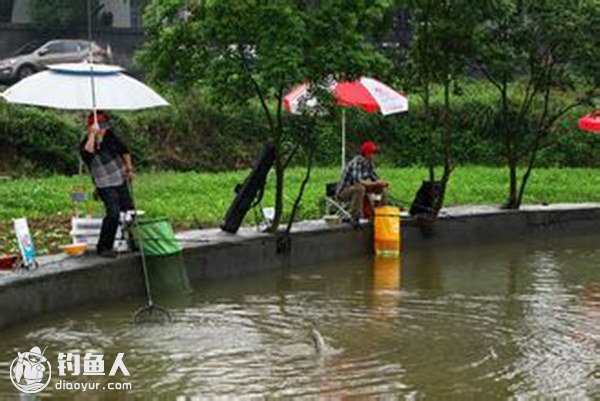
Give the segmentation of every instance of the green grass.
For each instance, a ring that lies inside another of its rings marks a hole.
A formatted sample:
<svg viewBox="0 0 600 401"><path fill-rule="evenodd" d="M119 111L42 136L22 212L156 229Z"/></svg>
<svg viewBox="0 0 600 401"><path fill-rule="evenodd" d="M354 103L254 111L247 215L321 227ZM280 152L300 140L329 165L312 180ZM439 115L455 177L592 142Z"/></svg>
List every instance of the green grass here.
<svg viewBox="0 0 600 401"><path fill-rule="evenodd" d="M222 173L177 173L167 172L141 174L135 184L135 194L139 207L154 215L168 216L178 223L193 223L196 219L208 225L216 225L220 221L233 197L233 187L244 179L247 171ZM55 215L68 215L73 211L69 194L74 186L83 185L92 191L92 184L88 176L70 177L56 176L47 178L11 180L0 183L0 221L25 216L32 218L49 217ZM555 168L533 170L524 203L593 202L600 202L600 175L596 169ZM446 201L446 205L483 204L501 204L506 197L508 181L506 171L500 168L470 166L457 168L452 176ZM391 193L397 198L410 200L427 174L424 168L379 168L380 175L392 184ZM319 216L325 183L337 180L339 174L337 168L316 168L312 174L311 180L306 190L301 212L302 218L315 218ZM287 204L290 208L304 174L304 169L296 168L287 172L288 185L286 195ZM273 204L272 173L263 205ZM93 202L93 209L97 214L102 212L101 203Z"/></svg>
<svg viewBox="0 0 600 401"><path fill-rule="evenodd" d="M247 171L222 173L184 173L166 172L141 174L135 185L135 194L139 208L145 210L150 216L168 216L177 227L194 227L198 221L204 226L214 226L218 225L233 198L233 186L244 179ZM88 176L72 177L56 176L37 179L23 179L0 182L0 228L4 234L0 236L0 253L14 248L10 223L11 218L26 216L32 220L32 229L44 244L43 248L52 249L61 241L66 241L68 219L74 209L69 194L75 185L86 185L91 192L92 186ZM524 199L524 203L600 202L600 175L596 169L555 168L534 170ZM485 204L500 204L505 200L508 183L506 170L500 168L470 166L457 168L453 174L446 200L446 205ZM338 180L339 170L335 168L318 168L313 171L311 180L306 189L304 199L298 215L299 219L318 218L322 215L324 188L325 183ZM408 202L412 199L421 182L427 175L425 168L379 168L379 174L392 183L391 193L394 197ZM296 168L287 172L286 211L290 209L304 174L304 169ZM262 206L273 205L272 175ZM91 207L95 214L102 215L102 205L93 201ZM248 214L247 222L252 223L252 213ZM36 220L41 221L36 228Z"/></svg>

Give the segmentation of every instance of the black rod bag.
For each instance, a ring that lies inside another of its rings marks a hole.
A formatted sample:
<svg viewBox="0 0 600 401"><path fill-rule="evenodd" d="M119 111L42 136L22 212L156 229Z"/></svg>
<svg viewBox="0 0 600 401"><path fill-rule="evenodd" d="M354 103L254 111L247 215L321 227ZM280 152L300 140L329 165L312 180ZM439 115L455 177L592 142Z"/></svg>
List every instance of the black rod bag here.
<svg viewBox="0 0 600 401"><path fill-rule="evenodd" d="M229 208L220 227L224 231L231 233L237 232L245 216L253 204L254 199L263 192L268 174L275 161L275 146L271 144L264 146L260 157L256 162L252 170L243 183L235 187L236 196Z"/></svg>
<svg viewBox="0 0 600 401"><path fill-rule="evenodd" d="M413 216L421 214L437 214L434 208L440 196L441 190L441 186L440 182L423 181L410 207L409 214Z"/></svg>

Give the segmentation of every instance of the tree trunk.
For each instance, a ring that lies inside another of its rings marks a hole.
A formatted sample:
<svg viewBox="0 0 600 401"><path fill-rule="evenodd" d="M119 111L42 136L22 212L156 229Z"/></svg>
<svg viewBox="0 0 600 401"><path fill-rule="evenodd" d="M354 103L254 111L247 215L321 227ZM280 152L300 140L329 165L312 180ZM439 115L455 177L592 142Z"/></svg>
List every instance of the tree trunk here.
<svg viewBox="0 0 600 401"><path fill-rule="evenodd" d="M430 90L429 83L425 84L424 97L424 106L425 122L426 122L425 126L428 131L429 155L428 165L429 175L429 181L434 183L435 179L435 157L434 150L435 148L433 131L430 122Z"/></svg>
<svg viewBox="0 0 600 401"><path fill-rule="evenodd" d="M507 135L508 136L507 140L508 146L507 148L508 154L507 158L509 170L509 192L507 201L505 205L505 209L518 209L519 207L517 197L518 175L518 160L516 139L514 132L514 128L507 127L508 132Z"/></svg>
<svg viewBox="0 0 600 401"><path fill-rule="evenodd" d="M448 183L453 169L451 156L452 138L449 120L450 112L450 96L449 92L450 88L450 79L447 78L444 83L444 113L443 118L444 130L443 132L444 164L442 179L440 183L440 194L435 207L436 214L442 208L444 201Z"/></svg>
<svg viewBox="0 0 600 401"><path fill-rule="evenodd" d="M516 141L514 133L514 127L509 126L508 87L507 80L503 78L501 89L502 113L502 130L504 134L506 153L506 157L509 170L509 193L504 208L510 209L514 209L518 208L517 201L517 165L518 161L516 145Z"/></svg>
<svg viewBox="0 0 600 401"><path fill-rule="evenodd" d="M522 179L521 184L516 201L516 209L518 209L521 205L526 186L532 170L535 164L536 159L537 155L540 145L538 137L535 144L531 154L527 169Z"/></svg>
<svg viewBox="0 0 600 401"><path fill-rule="evenodd" d="M277 232L279 226L282 219L283 211L284 179L286 164L283 159L282 138L283 140L283 123L281 113L282 109L283 91L283 86L280 86L276 96L278 100L275 118L275 123L273 124L271 119L271 126L274 139L275 153L275 170L276 176L275 199L275 211L273 221L267 231L273 233ZM268 109L263 98L263 106L267 111Z"/></svg>
<svg viewBox="0 0 600 401"><path fill-rule="evenodd" d="M435 170L434 137L430 121L430 76L429 65L427 62L424 67L425 72L424 97L424 103L425 125L428 130L429 154L428 166L429 174L429 181L433 183L435 180ZM421 52L424 56L427 52L429 41L429 29L430 25L429 18L429 12L431 5L430 1L427 5L427 10L425 14L424 25L424 44Z"/></svg>
<svg viewBox="0 0 600 401"><path fill-rule="evenodd" d="M517 164L514 156L509 156L509 195L505 207L508 209L518 209L519 207L517 200Z"/></svg>
<svg viewBox="0 0 600 401"><path fill-rule="evenodd" d="M276 134L275 149L276 153L275 164L276 184L275 189L275 212L273 221L271 225L268 229L269 232L274 233L276 232L282 219L283 211L284 176L285 168L282 158L283 158L281 142L281 132L278 128L279 133Z"/></svg>
<svg viewBox="0 0 600 401"><path fill-rule="evenodd" d="M286 234L289 235L299 207L301 201L307 184L309 182L311 175L313 163L315 147L311 147L309 151L307 165L306 169L305 176L302 182L297 196L294 202L286 230Z"/></svg>

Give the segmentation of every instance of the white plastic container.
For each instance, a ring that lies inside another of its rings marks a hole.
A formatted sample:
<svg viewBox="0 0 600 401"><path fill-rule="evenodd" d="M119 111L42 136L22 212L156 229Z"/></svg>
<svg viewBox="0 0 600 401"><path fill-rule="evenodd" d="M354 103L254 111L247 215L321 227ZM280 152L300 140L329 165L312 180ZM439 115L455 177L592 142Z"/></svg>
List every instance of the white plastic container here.
<svg viewBox="0 0 600 401"><path fill-rule="evenodd" d="M82 218L76 217L72 217L72 228L70 234L73 240L73 243L86 243L89 249L95 248L99 240L102 223L103 218L86 217ZM118 252L124 252L129 251L128 238L128 231L123 229L125 222L130 222L133 212L121 212L120 223L115 237L114 250ZM145 213L142 211L137 211L136 213L141 216Z"/></svg>

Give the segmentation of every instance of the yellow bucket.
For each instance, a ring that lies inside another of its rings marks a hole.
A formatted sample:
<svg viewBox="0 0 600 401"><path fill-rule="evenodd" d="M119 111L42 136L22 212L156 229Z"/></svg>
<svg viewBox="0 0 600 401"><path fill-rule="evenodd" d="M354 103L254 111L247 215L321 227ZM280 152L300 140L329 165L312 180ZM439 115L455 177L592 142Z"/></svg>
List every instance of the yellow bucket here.
<svg viewBox="0 0 600 401"><path fill-rule="evenodd" d="M374 247L376 255L399 257L400 252L401 241L400 220L400 209L392 206L383 206L375 209L374 230Z"/></svg>
<svg viewBox="0 0 600 401"><path fill-rule="evenodd" d="M389 290L396 291L401 289L401 258L378 256L374 258L373 265L373 286L374 290Z"/></svg>

